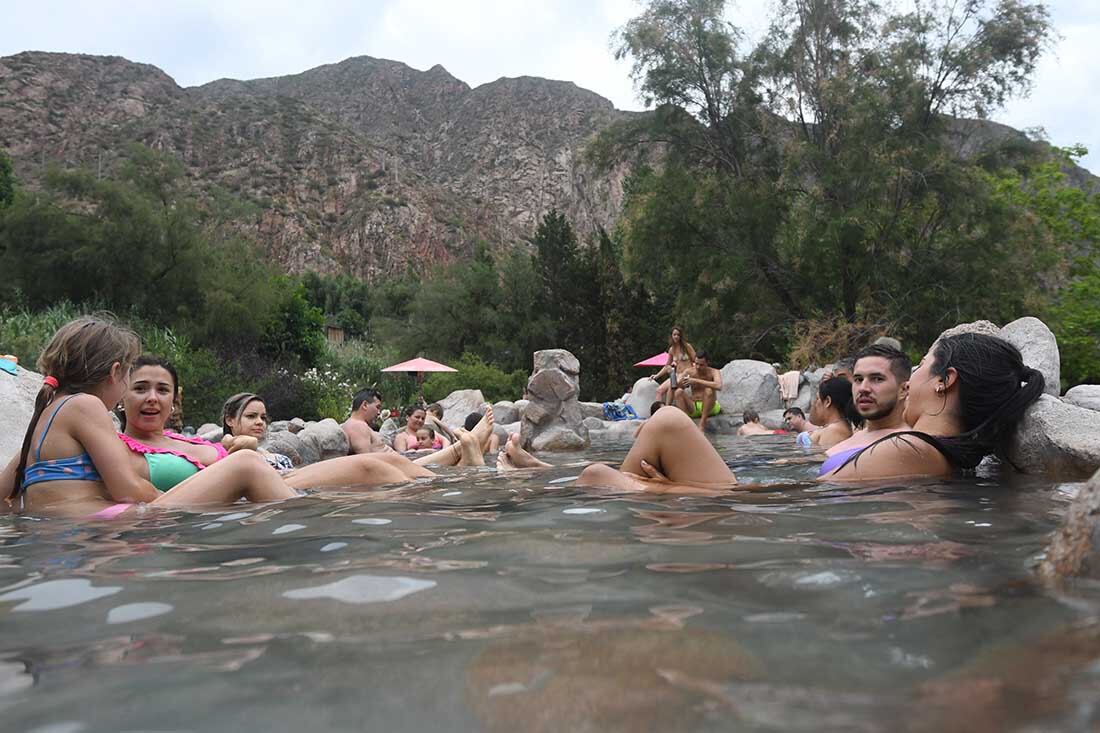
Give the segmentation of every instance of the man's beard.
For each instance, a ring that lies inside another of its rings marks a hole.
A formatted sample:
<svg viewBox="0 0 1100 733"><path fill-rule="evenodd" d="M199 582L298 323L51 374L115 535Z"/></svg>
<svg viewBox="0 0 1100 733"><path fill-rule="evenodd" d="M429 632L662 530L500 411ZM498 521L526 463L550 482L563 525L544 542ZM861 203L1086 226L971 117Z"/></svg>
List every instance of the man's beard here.
<svg viewBox="0 0 1100 733"><path fill-rule="evenodd" d="M894 411L898 404L899 400L895 398L894 400L886 405L879 405L874 412L866 414L860 411L857 404L857 411L865 421L872 421L881 419L887 417Z"/></svg>

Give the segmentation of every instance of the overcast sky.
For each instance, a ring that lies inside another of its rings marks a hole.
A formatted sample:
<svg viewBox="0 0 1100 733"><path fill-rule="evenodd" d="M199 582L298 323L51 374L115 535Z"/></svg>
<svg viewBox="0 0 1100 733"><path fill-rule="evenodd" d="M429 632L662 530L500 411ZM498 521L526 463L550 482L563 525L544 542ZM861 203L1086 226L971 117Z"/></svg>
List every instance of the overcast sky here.
<svg viewBox="0 0 1100 733"><path fill-rule="evenodd" d="M505 77L528 75L573 81L610 99L619 109L641 109L629 77L629 62L613 59L609 35L639 11L634 0L192 0L175 3L138 3L117 0L81 1L40 0L8 4L3 13L0 55L35 50L117 55L160 67L184 87L225 77L243 79L290 74L357 55L394 59L421 70L441 63L451 74L474 86ZM1017 128L1043 127L1054 145L1084 143L1092 152L1083 164L1100 174L1100 67L1092 44L1100 37L1100 3L1095 0L1047 0L1060 39L1040 64L1031 97L1015 100L991 117ZM732 0L729 19L755 36L763 31L770 0Z"/></svg>

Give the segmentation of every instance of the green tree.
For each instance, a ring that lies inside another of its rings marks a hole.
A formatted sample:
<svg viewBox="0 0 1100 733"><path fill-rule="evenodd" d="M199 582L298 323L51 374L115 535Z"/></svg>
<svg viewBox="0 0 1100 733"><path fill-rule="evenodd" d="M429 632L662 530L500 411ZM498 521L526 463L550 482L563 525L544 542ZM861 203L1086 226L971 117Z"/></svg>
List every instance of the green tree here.
<svg viewBox="0 0 1100 733"><path fill-rule="evenodd" d="M269 315L263 327L260 343L261 352L277 359L294 359L303 367L316 367L325 351L324 318L320 310L310 305L305 296L305 288L300 284L295 285L287 278L282 278L284 295Z"/></svg>
<svg viewBox="0 0 1100 733"><path fill-rule="evenodd" d="M11 159L4 151L0 150L0 210L9 205L13 201L15 193L15 179Z"/></svg>

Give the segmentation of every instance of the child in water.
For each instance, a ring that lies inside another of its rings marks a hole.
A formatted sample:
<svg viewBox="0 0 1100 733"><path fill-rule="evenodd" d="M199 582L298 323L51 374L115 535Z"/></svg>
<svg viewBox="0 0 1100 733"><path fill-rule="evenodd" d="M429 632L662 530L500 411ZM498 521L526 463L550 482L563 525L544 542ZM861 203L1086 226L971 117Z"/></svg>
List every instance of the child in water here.
<svg viewBox="0 0 1100 733"><path fill-rule="evenodd" d="M442 439L438 438L434 430L428 427L423 427L417 431L418 450L441 450L444 446Z"/></svg>
<svg viewBox="0 0 1100 733"><path fill-rule="evenodd" d="M127 447L119 438L108 410L119 402L128 385L131 365L140 352L140 341L134 332L102 317L81 317L61 327L44 349L36 365L46 375L36 399L35 408L19 454L0 473L0 488L9 507L59 515L103 519L115 518L141 504L180 506L232 502L244 496L252 501L269 501L297 496L257 454L247 450L218 463L222 468L211 467L163 494L133 469Z"/></svg>

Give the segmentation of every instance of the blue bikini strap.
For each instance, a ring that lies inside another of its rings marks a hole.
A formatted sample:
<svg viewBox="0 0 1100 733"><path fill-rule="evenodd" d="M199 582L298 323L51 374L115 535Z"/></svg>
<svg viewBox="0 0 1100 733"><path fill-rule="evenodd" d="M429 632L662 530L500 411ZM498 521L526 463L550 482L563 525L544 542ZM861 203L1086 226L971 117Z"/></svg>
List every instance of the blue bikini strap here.
<svg viewBox="0 0 1100 733"><path fill-rule="evenodd" d="M41 462L41 448L44 442L46 435L51 427L56 416L65 403L77 395L73 394L68 396L61 401L54 410L49 419L46 426L41 435L36 450L36 462Z"/></svg>

